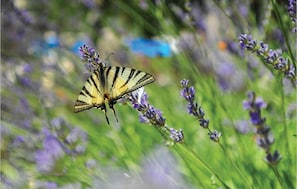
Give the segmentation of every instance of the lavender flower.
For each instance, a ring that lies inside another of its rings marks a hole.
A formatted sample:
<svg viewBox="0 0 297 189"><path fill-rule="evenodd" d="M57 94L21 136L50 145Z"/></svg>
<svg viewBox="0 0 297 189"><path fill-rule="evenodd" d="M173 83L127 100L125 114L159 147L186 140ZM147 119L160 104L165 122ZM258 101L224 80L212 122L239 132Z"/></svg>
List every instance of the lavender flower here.
<svg viewBox="0 0 297 189"><path fill-rule="evenodd" d="M288 5L289 3L288 8L288 12L289 16L291 19L294 25L294 27L292 31L295 32L297 32L297 13L296 0L289 0L288 3L289 1Z"/></svg>
<svg viewBox="0 0 297 189"><path fill-rule="evenodd" d="M258 45L256 40L252 39L253 38L249 35L245 34L241 34L239 38L239 43L241 48L252 52L253 54L254 52L267 64L272 65L274 69L278 70L284 73L285 77L297 84L297 78L296 74L295 67L292 62L288 59L282 57L282 53L281 50L275 50L269 49L269 46L263 42L261 40L259 44Z"/></svg>
<svg viewBox="0 0 297 189"><path fill-rule="evenodd" d="M129 94L128 99L132 104L132 107L138 111L140 112L140 121L144 123L150 123L156 126L161 127L165 125L165 119L163 116L161 111L155 108L147 102L147 94L143 91L143 87L142 89L136 91Z"/></svg>
<svg viewBox="0 0 297 189"><path fill-rule="evenodd" d="M165 123L166 119L163 116L161 111L155 108L151 105L149 103L147 100L148 97L143 88L141 88L131 93L126 97L128 101L132 104L132 107L138 111L140 115L139 118L140 118L140 122L145 123L150 123L158 128L164 134L166 134L162 136L168 136L169 139L175 143L182 143L184 138L183 132L181 128L179 131L172 128L168 128Z"/></svg>
<svg viewBox="0 0 297 189"><path fill-rule="evenodd" d="M281 159L282 158L278 151L276 149L273 154L269 153L267 155L265 158L265 161L270 163L272 165L277 165Z"/></svg>
<svg viewBox="0 0 297 189"><path fill-rule="evenodd" d="M182 97L183 97L189 102L187 108L188 106L188 113L193 115L198 118L199 122L201 127L206 128L208 128L209 124L209 120L204 119L204 115L205 115L204 111L201 106L197 106L199 105L195 102L194 103L195 94L195 90L193 86L188 87L189 81L185 79L182 79L180 83L183 88L180 93Z"/></svg>
<svg viewBox="0 0 297 189"><path fill-rule="evenodd" d="M249 122L246 120L242 120L235 122L235 126L234 124L236 130L240 133L245 134L253 132L252 128L250 127L249 126Z"/></svg>
<svg viewBox="0 0 297 189"><path fill-rule="evenodd" d="M207 133L210 135L210 139L215 142L219 142L220 136L221 138L221 133L216 130L215 130L212 132Z"/></svg>
<svg viewBox="0 0 297 189"><path fill-rule="evenodd" d="M170 138L172 138L174 142L180 143L178 142L183 142L184 136L182 129L178 130L180 131L173 129L175 128L171 128L169 129L170 133Z"/></svg>
<svg viewBox="0 0 297 189"><path fill-rule="evenodd" d="M16 14L25 25L29 25L33 23L33 19L29 12L26 10L19 9L15 7L14 6L14 10Z"/></svg>
<svg viewBox="0 0 297 189"><path fill-rule="evenodd" d="M262 98L256 98L256 96L254 92L249 92L247 96L248 98L249 99L243 101L243 107L249 111L250 116L250 120L253 125L255 125L256 129L257 139L257 143L259 147L265 150L266 154L266 159L265 157L266 162L272 165L276 165L281 159L281 155L276 150L272 156L271 151L270 149L275 140L270 130L272 130L265 123L266 119L261 116L261 109L266 107L266 103L264 102Z"/></svg>
<svg viewBox="0 0 297 189"><path fill-rule="evenodd" d="M188 107L187 105L188 111L188 113L194 116L198 119L199 123L199 125L203 128L208 129L210 137L210 139L214 141L215 142L219 142L219 138L221 137L221 133L215 130L213 131L212 132L209 128L209 120L205 119L204 116L205 115L204 111L201 106L200 106L194 101L195 99L195 90L193 86L189 86L189 80L184 79L180 82L182 87L182 90L180 92L181 96L185 98L188 103Z"/></svg>
<svg viewBox="0 0 297 189"><path fill-rule="evenodd" d="M99 54L95 51L96 50L85 45L84 45L80 47L79 50L82 56L82 60L85 62L87 62L86 67L90 72L92 72L97 69L100 64L103 64L105 67L105 65L104 61L101 60Z"/></svg>
<svg viewBox="0 0 297 189"><path fill-rule="evenodd" d="M86 148L87 140L88 138L86 133L79 128L78 127L74 127L68 124L63 118L59 117L51 120L52 131L50 133L49 131L45 129L45 131L46 135L51 134L53 134L60 142L63 149L67 154L76 155L84 153Z"/></svg>

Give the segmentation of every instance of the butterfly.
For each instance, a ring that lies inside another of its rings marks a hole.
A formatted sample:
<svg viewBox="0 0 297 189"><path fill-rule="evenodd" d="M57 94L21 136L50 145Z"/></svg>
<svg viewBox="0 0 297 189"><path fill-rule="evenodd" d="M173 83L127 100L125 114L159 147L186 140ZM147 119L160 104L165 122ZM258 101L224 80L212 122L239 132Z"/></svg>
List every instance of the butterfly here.
<svg viewBox="0 0 297 189"><path fill-rule="evenodd" d="M132 92L142 87L151 83L155 80L151 74L131 68L114 66L108 66L104 67L101 63L93 72L87 80L82 89L75 103L74 108L75 113L83 111L95 107L102 110L105 114L106 120L109 126L109 120L107 114L106 104L108 104L110 109L112 109L115 117L118 122L118 120L115 111L113 107L116 103L118 99L122 98L126 94Z"/></svg>

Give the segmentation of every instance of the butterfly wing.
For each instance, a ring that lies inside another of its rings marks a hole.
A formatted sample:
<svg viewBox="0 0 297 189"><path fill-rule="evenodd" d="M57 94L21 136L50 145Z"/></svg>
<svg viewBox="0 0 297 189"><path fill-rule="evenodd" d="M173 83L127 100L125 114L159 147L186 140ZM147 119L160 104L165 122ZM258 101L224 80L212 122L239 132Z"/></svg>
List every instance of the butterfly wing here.
<svg viewBox="0 0 297 189"><path fill-rule="evenodd" d="M102 82L99 81L100 77L99 76L99 71L97 70L95 70L87 80L82 89L75 103L74 108L74 112L76 113L85 110L89 109L95 106L99 108L102 106L105 106L104 99L104 87L102 86Z"/></svg>
<svg viewBox="0 0 297 189"><path fill-rule="evenodd" d="M105 86L105 90L108 92L109 96L109 101L115 101L120 98L124 95L135 90L148 84L151 83L155 80L153 76L145 72L137 70L132 68L120 67L105 67L104 70L106 81Z"/></svg>

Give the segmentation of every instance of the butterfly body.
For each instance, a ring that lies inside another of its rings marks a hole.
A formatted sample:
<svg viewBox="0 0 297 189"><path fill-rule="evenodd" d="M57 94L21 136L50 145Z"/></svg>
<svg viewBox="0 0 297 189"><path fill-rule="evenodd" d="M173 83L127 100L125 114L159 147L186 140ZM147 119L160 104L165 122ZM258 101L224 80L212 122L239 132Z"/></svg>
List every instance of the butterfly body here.
<svg viewBox="0 0 297 189"><path fill-rule="evenodd" d="M103 67L101 64L90 76L87 80L82 89L75 103L74 108L75 113L83 111L95 107L100 109L105 112L105 116L108 123L109 124L108 118L106 114L106 105L107 103L114 113L116 118L116 114L113 105L117 103L115 102L126 94L131 92L150 83L151 83L155 80L153 76L149 74L132 68L113 66L109 66Z"/></svg>

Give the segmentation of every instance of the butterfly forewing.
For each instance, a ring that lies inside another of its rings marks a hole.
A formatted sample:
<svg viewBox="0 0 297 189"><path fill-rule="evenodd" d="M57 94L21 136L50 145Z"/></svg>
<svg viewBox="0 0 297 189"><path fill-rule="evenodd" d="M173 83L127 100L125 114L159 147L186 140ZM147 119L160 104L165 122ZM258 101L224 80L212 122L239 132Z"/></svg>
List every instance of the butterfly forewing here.
<svg viewBox="0 0 297 189"><path fill-rule="evenodd" d="M99 73L100 72L96 71L91 74L91 75L87 80L82 89L78 97L74 107L74 112L79 112L84 110L89 109L95 106L96 105L100 105L104 103L104 98L103 93L104 95L104 89L99 81L98 77Z"/></svg>
<svg viewBox="0 0 297 189"><path fill-rule="evenodd" d="M106 88L106 92L107 90L110 96L110 99L115 100L121 98L123 95L133 91L150 83L154 81L154 80L153 76L147 73L137 70L131 68L121 67L106 67L105 69L106 81L107 79Z"/></svg>

